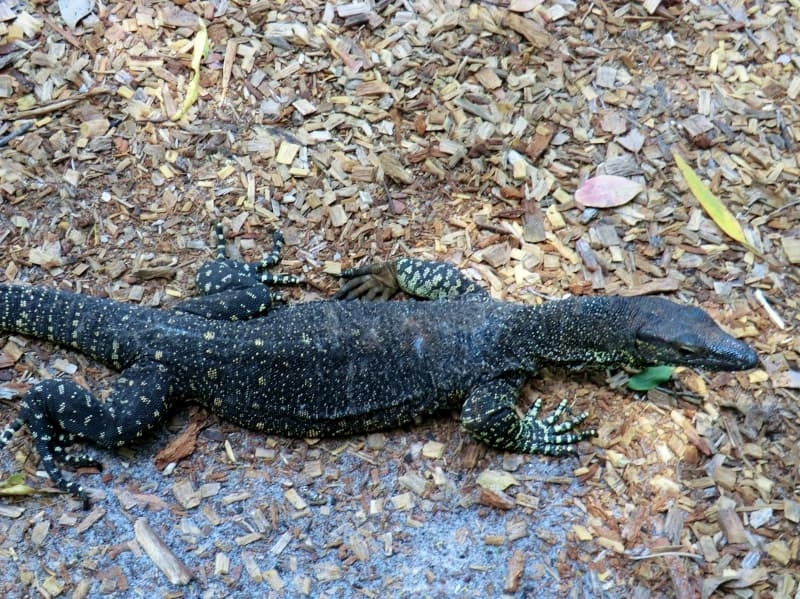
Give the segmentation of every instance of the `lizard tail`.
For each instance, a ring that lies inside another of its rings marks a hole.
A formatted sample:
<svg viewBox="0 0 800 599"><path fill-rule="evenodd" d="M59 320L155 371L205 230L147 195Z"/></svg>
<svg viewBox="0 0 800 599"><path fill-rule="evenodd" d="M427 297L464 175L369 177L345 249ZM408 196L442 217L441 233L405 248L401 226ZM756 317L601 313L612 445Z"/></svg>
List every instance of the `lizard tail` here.
<svg viewBox="0 0 800 599"><path fill-rule="evenodd" d="M8 443L19 430L25 425L25 421L18 416L0 433L0 448L5 447Z"/></svg>
<svg viewBox="0 0 800 599"><path fill-rule="evenodd" d="M125 351L121 337L136 330L134 306L70 292L23 285L0 285L0 332L10 332L47 340L76 349L109 366L120 368L124 360L120 353Z"/></svg>

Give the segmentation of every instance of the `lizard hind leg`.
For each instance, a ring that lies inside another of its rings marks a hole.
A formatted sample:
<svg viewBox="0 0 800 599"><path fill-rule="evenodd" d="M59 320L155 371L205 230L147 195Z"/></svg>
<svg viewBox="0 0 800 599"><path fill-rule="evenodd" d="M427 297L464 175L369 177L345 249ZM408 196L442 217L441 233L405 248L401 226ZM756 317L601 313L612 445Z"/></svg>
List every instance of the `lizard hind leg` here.
<svg viewBox="0 0 800 599"><path fill-rule="evenodd" d="M56 460L62 463L67 464L73 467L94 467L102 470L102 464L98 461L85 454L76 454L67 452L67 448L74 444L78 437L73 433L66 434L62 432L58 434L51 444L51 449Z"/></svg>
<svg viewBox="0 0 800 599"><path fill-rule="evenodd" d="M285 242L282 233L277 228L273 232L273 247L269 254L259 262L255 264L257 269L264 270L276 265L280 262L282 252ZM216 260L223 261L228 259L227 250L222 222L217 222L214 226L216 241Z"/></svg>
<svg viewBox="0 0 800 599"><path fill-rule="evenodd" d="M85 455L69 456L64 449L66 445L82 438L105 447L119 446L141 437L163 419L170 406L169 399L173 391L172 379L166 367L158 363L145 361L133 364L123 372L107 399L102 402L89 391L71 381L52 379L44 381L32 387L21 400L19 417L7 429L20 429L19 420L29 428L42 466L56 487L81 499L88 506L89 495L78 482L65 480L57 462L79 466L98 465L96 461ZM0 442L7 442L7 436L5 432L0 437Z"/></svg>
<svg viewBox="0 0 800 599"><path fill-rule="evenodd" d="M69 434L59 433L50 444L49 448L58 462L66 463L76 467L93 467L102 468L101 463L85 454L81 454L77 455L68 453L65 449L75 442L77 436L73 434ZM0 434L0 449L6 446L14 435L18 431L25 426L26 420L21 417L17 417L14 421L7 426Z"/></svg>
<svg viewBox="0 0 800 599"><path fill-rule="evenodd" d="M75 482L66 480L57 465L56 461L67 461L63 446L63 441L71 437L56 432L56 428L41 409L41 401L46 392L40 385L31 388L21 401L19 415L3 431L0 435L0 448L4 447L23 426L27 425L30 430L34 445L41 459L41 463L54 486L81 499L87 508L89 497L81 485Z"/></svg>
<svg viewBox="0 0 800 599"><path fill-rule="evenodd" d="M400 258L392 262L369 264L343 271L340 276L347 280L335 296L335 299L345 299L386 300L401 290L419 299L435 300L465 298L474 298L485 299L489 297L487 291L472 281L454 266L448 263L410 258Z"/></svg>
<svg viewBox="0 0 800 599"><path fill-rule="evenodd" d="M3 430L0 434L0 449L6 446L17 432L25 425L25 421L22 417L18 416L8 425Z"/></svg>
<svg viewBox="0 0 800 599"><path fill-rule="evenodd" d="M197 274L196 281L198 287L204 295L261 284L266 285L297 285L304 281L303 277L289 274L274 274L266 271L280 262L282 250L285 244L282 233L276 229L273 233L273 248L263 259L257 262L248 262L230 259L228 255L221 223L216 223L215 230L217 239L215 260L204 264Z"/></svg>
<svg viewBox="0 0 800 599"><path fill-rule="evenodd" d="M69 461L62 447L54 445L52 441L56 433L56 428L52 422L43 420L34 426L29 425L34 441L34 446L39 454L42 465L54 486L82 500L84 505L88 505L89 496L80 483L65 479L57 464L59 460L65 462Z"/></svg>

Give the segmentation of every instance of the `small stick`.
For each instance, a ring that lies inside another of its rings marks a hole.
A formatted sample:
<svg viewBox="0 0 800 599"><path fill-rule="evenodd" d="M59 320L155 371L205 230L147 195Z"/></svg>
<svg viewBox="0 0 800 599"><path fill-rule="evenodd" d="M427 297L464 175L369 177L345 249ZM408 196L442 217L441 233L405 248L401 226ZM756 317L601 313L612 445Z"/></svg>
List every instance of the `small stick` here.
<svg viewBox="0 0 800 599"><path fill-rule="evenodd" d="M0 147L7 145L10 141L17 137L24 135L33 126L34 122L33 120L23 123L23 124L15 130L8 134L4 136L0 137Z"/></svg>
<svg viewBox="0 0 800 599"><path fill-rule="evenodd" d="M95 96L113 92L110 88L104 87L99 87L67 98L54 101L29 110L19 111L12 114L0 114L0 119L12 121L26 118L37 117L69 107L83 100Z"/></svg>
<svg viewBox="0 0 800 599"><path fill-rule="evenodd" d="M769 317L778 328L782 330L786 330L786 325L784 320L768 302L761 289L756 289L754 293L755 298L764 309Z"/></svg>

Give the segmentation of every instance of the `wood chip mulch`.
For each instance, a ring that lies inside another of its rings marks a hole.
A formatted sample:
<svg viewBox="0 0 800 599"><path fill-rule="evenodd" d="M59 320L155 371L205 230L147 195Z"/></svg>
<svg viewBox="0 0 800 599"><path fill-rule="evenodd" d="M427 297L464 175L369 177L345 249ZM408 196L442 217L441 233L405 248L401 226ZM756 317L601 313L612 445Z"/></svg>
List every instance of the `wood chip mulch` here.
<svg viewBox="0 0 800 599"><path fill-rule="evenodd" d="M744 373L677 372L675 380L640 397L625 389L626 373L543 373L521 399L524 406L541 394L550 407L566 395L574 411L588 410L600 436L570 460L508 455L474 444L448 415L406 430L350 439L311 441L264 438L185 408L146 445L95 454L107 470L71 473L102 497L88 513L64 495L49 494L25 433L0 452L2 478L21 471L39 494L0 501L0 594L7 596L125 596L134 589L169 596L408 596L796 597L800 590L800 360L799 355L800 203L797 199L800 74L797 3L525 0L470 3L454 0L168 2L153 0L101 3L72 30L54 2L0 1L0 280L51 286L165 308L194 292L194 271L210 256L211 222L223 219L234 254L254 261L270 248L270 228L280 226L288 243L281 271L304 274L309 285L283 291L288 302L327 297L338 285L332 274L365 260L412 255L452 261L503 299L529 303L571 294L658 294L702 306L733 334L745 338L760 352L760 368ZM69 376L103 392L115 375L74 353L17 336L0 336L0 392L4 425L16 412L19 393L42 377ZM745 227L753 252L728 238L693 198L673 162L672 151L679 151ZM584 208L573 199L580 182L603 172L635 179L646 188L630 204L607 210ZM208 53L200 63L199 96L182 119L172 121L191 86L193 46L202 18L208 30Z"/></svg>

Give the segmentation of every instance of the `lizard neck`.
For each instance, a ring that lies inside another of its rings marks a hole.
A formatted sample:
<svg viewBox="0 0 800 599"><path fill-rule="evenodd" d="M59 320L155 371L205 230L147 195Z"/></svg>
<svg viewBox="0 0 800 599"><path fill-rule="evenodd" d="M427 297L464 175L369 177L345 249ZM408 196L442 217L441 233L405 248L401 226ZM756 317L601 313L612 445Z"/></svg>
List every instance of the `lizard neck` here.
<svg viewBox="0 0 800 599"><path fill-rule="evenodd" d="M549 364L566 367L617 365L636 365L635 343L637 320L628 302L619 297L581 297L549 302L538 306L526 306L521 309L510 331L510 341L515 345L514 352L524 359L538 365Z"/></svg>

